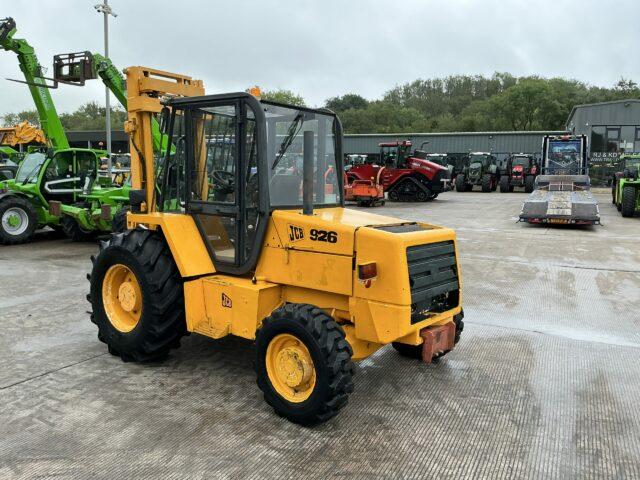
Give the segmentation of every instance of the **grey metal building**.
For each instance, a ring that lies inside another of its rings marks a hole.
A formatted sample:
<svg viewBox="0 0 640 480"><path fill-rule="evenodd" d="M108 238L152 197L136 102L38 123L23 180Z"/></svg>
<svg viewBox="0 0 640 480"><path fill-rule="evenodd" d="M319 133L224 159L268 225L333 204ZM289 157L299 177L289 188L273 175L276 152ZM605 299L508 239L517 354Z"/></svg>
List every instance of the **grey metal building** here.
<svg viewBox="0 0 640 480"><path fill-rule="evenodd" d="M526 153L540 156L542 145L542 139L544 135L560 135L565 131L528 131L514 132L463 132L429 133L381 134L348 134L344 136L344 154L358 154L379 155L379 143L401 140L410 140L415 148L420 148L423 142L430 142L421 148L428 152L459 154L465 154L471 151L493 152L501 163L510 153Z"/></svg>
<svg viewBox="0 0 640 480"><path fill-rule="evenodd" d="M105 148L106 142L106 134L104 130L94 130L90 131L70 131L66 133L70 144L70 146L78 148ZM128 138L124 130L112 130L112 151L115 153L127 153L129 149Z"/></svg>
<svg viewBox="0 0 640 480"><path fill-rule="evenodd" d="M567 120L567 130L577 134L585 134L589 140L590 152L590 174L595 183L607 183L619 166L619 156L623 153L640 153L640 99L628 99L615 101L578 105L573 108Z"/></svg>

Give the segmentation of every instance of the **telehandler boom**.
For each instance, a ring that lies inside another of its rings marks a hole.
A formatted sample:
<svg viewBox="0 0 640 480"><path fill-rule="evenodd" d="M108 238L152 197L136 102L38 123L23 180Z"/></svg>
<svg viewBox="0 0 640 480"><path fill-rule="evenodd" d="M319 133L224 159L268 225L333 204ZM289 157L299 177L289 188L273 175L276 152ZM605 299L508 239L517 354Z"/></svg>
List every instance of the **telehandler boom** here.
<svg viewBox="0 0 640 480"><path fill-rule="evenodd" d="M11 18L0 19L0 45L4 50L11 51L17 54L19 64L24 76L25 82L28 86L38 113L41 128L44 132L52 148L56 150L69 148L69 143L42 73L42 68L35 53L34 49L26 40L13 38L17 30L15 21Z"/></svg>
<svg viewBox="0 0 640 480"><path fill-rule="evenodd" d="M165 357L188 331L217 339L231 334L255 341L256 379L266 401L279 414L302 425L327 421L346 405L353 388L354 360L363 359L390 342L400 354L429 361L452 350L462 331L461 284L455 232L447 228L344 209L342 175L326 175L331 170L342 173L342 131L339 119L331 112L262 101L247 92L205 96L202 82L187 77L142 67L127 68L128 118L125 128L130 137L132 187L126 232L113 234L94 259L90 280L91 319L110 352L126 361L145 361ZM167 149L161 168L155 163L151 119L159 114L174 149Z"/></svg>

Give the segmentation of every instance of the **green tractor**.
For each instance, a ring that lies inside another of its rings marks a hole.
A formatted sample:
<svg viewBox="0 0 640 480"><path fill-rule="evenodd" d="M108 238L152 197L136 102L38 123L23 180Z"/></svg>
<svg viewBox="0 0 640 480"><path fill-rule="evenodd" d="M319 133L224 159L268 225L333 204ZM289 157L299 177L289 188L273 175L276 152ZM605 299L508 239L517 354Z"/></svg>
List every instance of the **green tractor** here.
<svg viewBox="0 0 640 480"><path fill-rule="evenodd" d="M612 188L612 201L621 213L623 217L632 217L636 212L640 212L640 154L624 154L620 156L622 167L620 172L615 173Z"/></svg>
<svg viewBox="0 0 640 480"><path fill-rule="evenodd" d="M480 152L469 153L468 158L461 170L456 176L455 184L457 192L465 192L472 191L474 185L481 186L483 192L491 192L496 190L498 186L500 177L500 171L498 166L496 157L490 153Z"/></svg>
<svg viewBox="0 0 640 480"><path fill-rule="evenodd" d="M101 156L107 152L86 149L75 148L71 149L50 150L46 153L34 152L27 154L17 171L14 178L0 182L0 244L16 244L28 242L33 236L36 229L48 226L56 230L62 230L70 238L76 241L91 240L97 231L111 232L113 212L118 211L128 200L128 191L123 187L114 187L104 178L98 176ZM61 209L63 205L67 208L89 211L91 216L83 216L87 221L82 222L69 215L61 215Z"/></svg>

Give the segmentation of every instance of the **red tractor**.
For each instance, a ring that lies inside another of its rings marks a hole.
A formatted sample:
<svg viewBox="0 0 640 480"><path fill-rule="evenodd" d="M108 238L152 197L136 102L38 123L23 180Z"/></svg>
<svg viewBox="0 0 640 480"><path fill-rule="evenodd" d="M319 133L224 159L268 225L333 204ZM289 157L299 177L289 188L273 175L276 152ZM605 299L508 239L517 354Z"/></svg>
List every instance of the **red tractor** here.
<svg viewBox="0 0 640 480"><path fill-rule="evenodd" d="M386 192L390 201L416 201L421 202L435 199L439 193L450 189L450 172L448 168L426 159L417 158L411 154L412 143L407 140L379 144L380 150L380 164L369 164L353 165L347 172L347 179L350 184L355 180L370 180L378 177L379 170L383 169L379 176L380 182Z"/></svg>
<svg viewBox="0 0 640 480"><path fill-rule="evenodd" d="M524 187L526 193L530 193L534 190L535 182L535 178L540 174L540 169L534 156L525 154L513 154L507 159L506 170L500 175L500 192L504 193L513 192L515 187Z"/></svg>

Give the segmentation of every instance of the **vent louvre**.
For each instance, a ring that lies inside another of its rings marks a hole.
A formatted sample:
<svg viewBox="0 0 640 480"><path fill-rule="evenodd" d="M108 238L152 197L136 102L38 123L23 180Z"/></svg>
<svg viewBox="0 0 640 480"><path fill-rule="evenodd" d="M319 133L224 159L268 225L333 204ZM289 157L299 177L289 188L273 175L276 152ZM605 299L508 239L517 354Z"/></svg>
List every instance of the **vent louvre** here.
<svg viewBox="0 0 640 480"><path fill-rule="evenodd" d="M408 275L410 284L413 314L411 323L416 323L426 318L429 314L440 313L457 306L459 298L459 283L454 244L452 240L430 244L420 245L407 248Z"/></svg>

